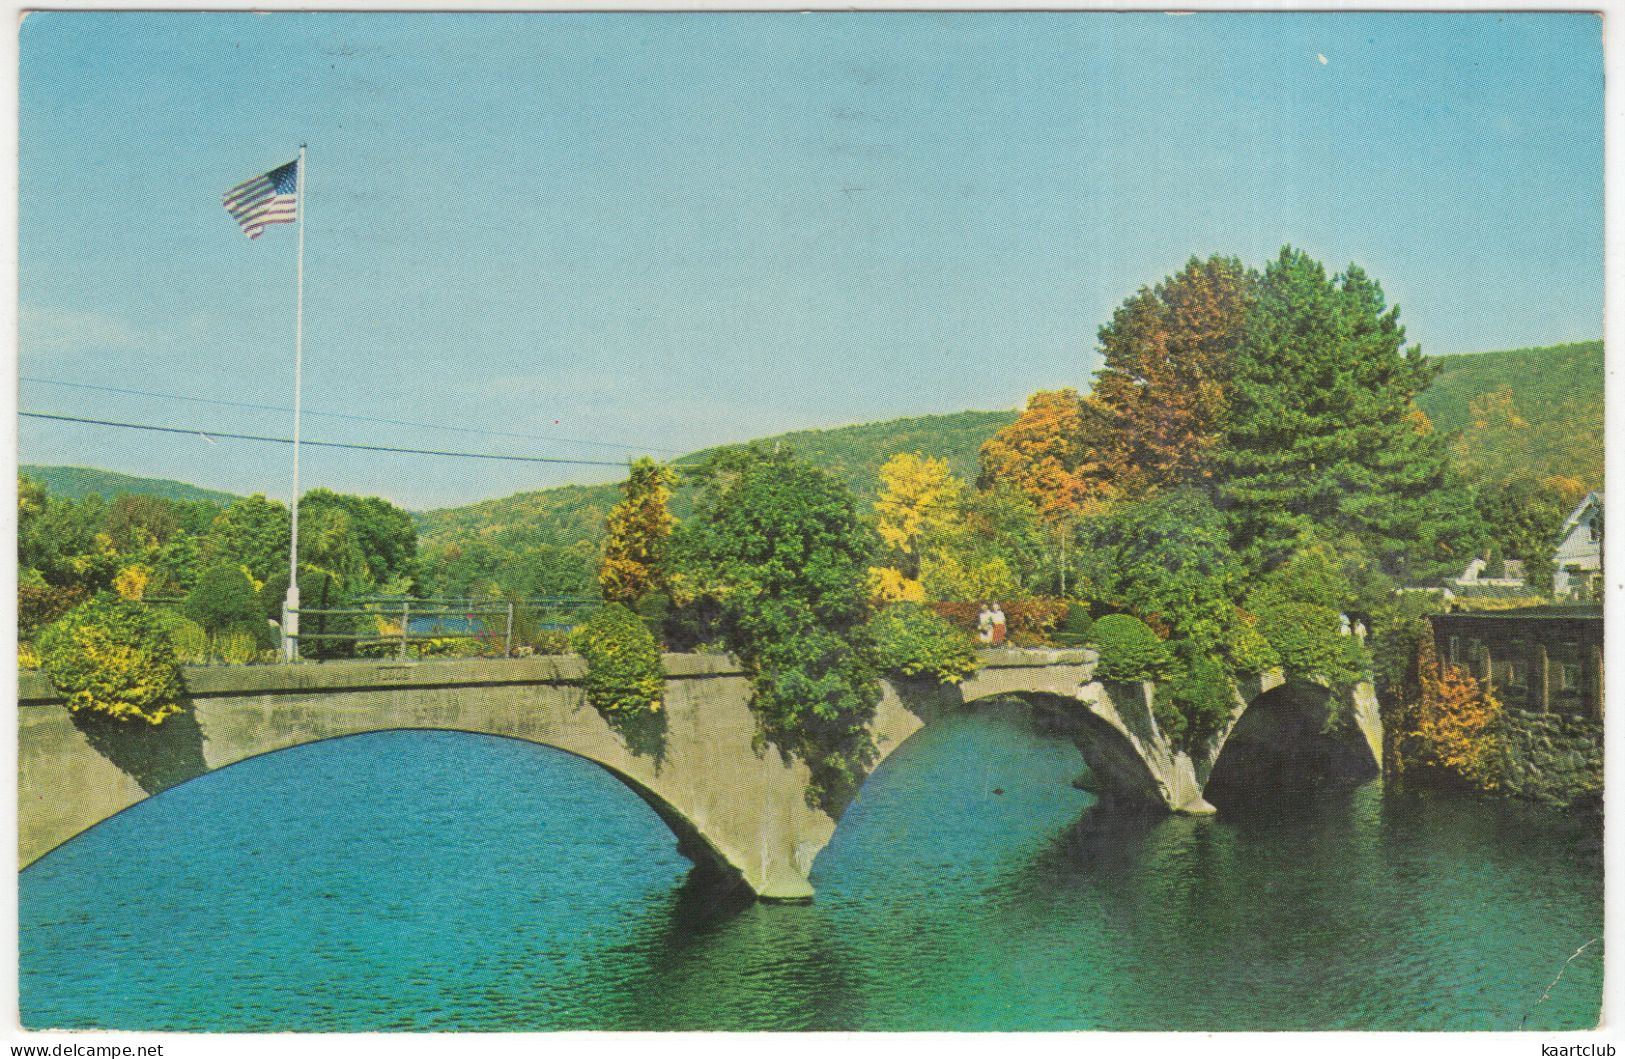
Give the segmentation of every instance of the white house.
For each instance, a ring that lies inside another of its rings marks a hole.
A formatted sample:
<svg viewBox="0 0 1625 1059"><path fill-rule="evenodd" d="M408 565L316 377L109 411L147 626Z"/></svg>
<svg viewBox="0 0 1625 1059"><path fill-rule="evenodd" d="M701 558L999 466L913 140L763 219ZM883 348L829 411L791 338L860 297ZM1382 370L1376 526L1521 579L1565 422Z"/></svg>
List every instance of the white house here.
<svg viewBox="0 0 1625 1059"><path fill-rule="evenodd" d="M1604 495L1600 492L1591 492L1584 498L1564 523L1554 558L1553 595L1555 599L1600 599L1602 591L1603 563L1602 551Z"/></svg>

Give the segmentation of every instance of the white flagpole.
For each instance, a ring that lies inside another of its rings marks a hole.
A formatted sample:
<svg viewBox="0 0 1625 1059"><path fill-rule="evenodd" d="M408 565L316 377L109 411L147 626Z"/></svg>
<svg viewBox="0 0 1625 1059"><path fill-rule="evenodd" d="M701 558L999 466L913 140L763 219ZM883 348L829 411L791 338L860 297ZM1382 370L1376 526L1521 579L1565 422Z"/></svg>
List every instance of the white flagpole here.
<svg viewBox="0 0 1625 1059"><path fill-rule="evenodd" d="M293 446L292 503L289 584L284 605L284 658L289 662L297 660L299 653L298 643L300 598L297 577L298 568L299 488L299 454L302 386L302 340L303 264L305 213L306 147L301 143L296 174L296 196L298 219L298 241L296 275L296 342Z"/></svg>

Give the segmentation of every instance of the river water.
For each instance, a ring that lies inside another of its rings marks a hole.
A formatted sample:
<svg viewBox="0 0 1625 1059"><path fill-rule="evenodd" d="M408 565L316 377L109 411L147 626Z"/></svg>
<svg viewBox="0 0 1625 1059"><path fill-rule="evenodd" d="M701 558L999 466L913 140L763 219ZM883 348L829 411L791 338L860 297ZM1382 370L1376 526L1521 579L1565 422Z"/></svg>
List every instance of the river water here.
<svg viewBox="0 0 1625 1059"><path fill-rule="evenodd" d="M942 721L913 738L872 775L813 870L817 899L807 906L763 905L724 896L690 873L669 832L643 803L597 766L546 747L459 733L399 732L353 737L265 756L198 779L138 805L58 849L19 876L21 1014L25 1026L187 1030L560 1029L898 1030L1545 1029L1590 1027L1598 1021L1602 983L1602 860L1598 827L1530 806L1364 788L1292 807L1200 819L1106 815L1070 783L1083 768L1076 749L1031 727L1017 710L995 708Z"/></svg>

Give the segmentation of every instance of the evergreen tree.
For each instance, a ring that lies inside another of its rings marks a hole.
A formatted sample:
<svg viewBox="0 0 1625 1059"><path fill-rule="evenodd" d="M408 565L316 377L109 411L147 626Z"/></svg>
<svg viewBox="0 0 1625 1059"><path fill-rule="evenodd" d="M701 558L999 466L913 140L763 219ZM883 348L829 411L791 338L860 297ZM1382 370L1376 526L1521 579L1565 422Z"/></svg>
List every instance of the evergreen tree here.
<svg viewBox="0 0 1625 1059"><path fill-rule="evenodd" d="M1233 363L1228 419L1217 464L1234 540L1254 567L1270 567L1292 552L1297 541L1313 532L1351 532L1392 572L1425 575L1454 564L1470 551L1476 528L1469 497L1463 490L1446 488L1446 461L1440 437L1422 428L1412 413L1414 399L1436 372L1417 347L1405 348L1397 307L1386 307L1380 286L1356 266L1334 278L1303 252L1286 247L1261 277Z"/></svg>

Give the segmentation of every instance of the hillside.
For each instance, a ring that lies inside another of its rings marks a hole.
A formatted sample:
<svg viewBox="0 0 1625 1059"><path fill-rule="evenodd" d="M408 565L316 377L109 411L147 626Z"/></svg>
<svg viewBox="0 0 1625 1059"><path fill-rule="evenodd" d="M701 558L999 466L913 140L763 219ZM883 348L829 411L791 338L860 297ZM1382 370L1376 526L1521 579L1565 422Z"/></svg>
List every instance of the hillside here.
<svg viewBox="0 0 1625 1059"><path fill-rule="evenodd" d="M1546 347L1439 357L1440 375L1417 401L1439 432L1463 431L1458 453L1470 472L1497 479L1523 473L1535 476L1560 475L1576 479L1587 489L1601 489L1605 438L1604 411L1605 364L1603 343L1595 341ZM1510 405L1492 405L1492 414L1473 423L1472 403L1504 387L1509 391Z"/></svg>
<svg viewBox="0 0 1625 1059"><path fill-rule="evenodd" d="M915 452L946 459L955 473L970 479L976 475L978 448L987 437L1015 418L1015 411L973 412L917 417L824 430L797 431L764 439L766 444L782 444L841 479L861 497L873 497L878 489L876 477L879 467L896 452ZM461 538L476 537L511 546L521 544L563 544L600 537L605 516L620 496L612 483L594 486L568 486L519 494L462 507L436 510L418 515L420 536L427 546ZM680 518L690 510L689 490L680 489L673 506ZM698 463L722 449L712 448L678 458L678 463Z"/></svg>
<svg viewBox="0 0 1625 1059"><path fill-rule="evenodd" d="M1578 478L1588 489L1601 487L1603 447L1603 345L1598 341L1548 347L1439 357L1440 375L1418 401L1440 432L1463 431L1471 425L1471 404L1501 387L1510 387L1513 405L1524 423L1521 429L1468 431L1461 447L1471 454L1472 471L1492 476L1520 470ZM1016 417L1013 409L918 417L822 430L799 431L764 439L791 446L797 453L837 475L865 499L875 495L877 468L894 453L915 451L947 459L955 473L967 479L975 477L979 444ZM418 515L423 542L429 546L472 537L506 545L564 544L601 537L603 518L619 497L614 484L547 489ZM681 490L673 506L680 517L689 511L689 497ZM679 463L695 462L719 450L709 449L680 458Z"/></svg>
<svg viewBox="0 0 1625 1059"><path fill-rule="evenodd" d="M51 496L74 498L97 495L110 499L122 493L150 495L166 499L191 501L202 500L226 506L240 498L230 493L206 489L178 481L138 477L92 468L65 466L20 465L19 472L43 483Z"/></svg>

